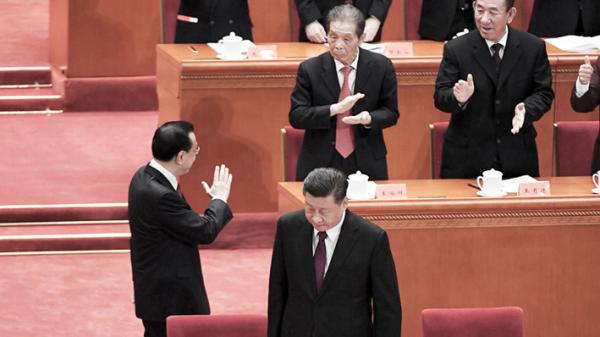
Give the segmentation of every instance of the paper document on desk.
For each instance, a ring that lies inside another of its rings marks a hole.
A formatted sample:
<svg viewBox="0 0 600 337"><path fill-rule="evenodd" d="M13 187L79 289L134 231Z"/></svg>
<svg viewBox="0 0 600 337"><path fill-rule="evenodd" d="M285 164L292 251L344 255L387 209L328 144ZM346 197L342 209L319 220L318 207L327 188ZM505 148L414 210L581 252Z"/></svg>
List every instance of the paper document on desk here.
<svg viewBox="0 0 600 337"><path fill-rule="evenodd" d="M364 42L359 46L362 48L376 53L383 54L384 52L384 45L381 43L373 44L375 43L368 43Z"/></svg>
<svg viewBox="0 0 600 337"><path fill-rule="evenodd" d="M578 52L589 51L595 49L600 49L600 35L592 37L581 36L571 35L564 36L555 38L548 38L544 40L560 49L567 51Z"/></svg>
<svg viewBox="0 0 600 337"><path fill-rule="evenodd" d="M509 179L503 180L501 186L502 191L508 193L518 193L519 185L519 184L523 183L527 183L536 182L538 181L534 178L528 175L525 175L521 176Z"/></svg>
<svg viewBox="0 0 600 337"><path fill-rule="evenodd" d="M255 45L252 41L248 40L243 40L241 44L241 46L242 54L246 54L248 50L252 47L255 47ZM223 54L224 50L223 44L219 43L207 43L208 46L212 49L218 54Z"/></svg>

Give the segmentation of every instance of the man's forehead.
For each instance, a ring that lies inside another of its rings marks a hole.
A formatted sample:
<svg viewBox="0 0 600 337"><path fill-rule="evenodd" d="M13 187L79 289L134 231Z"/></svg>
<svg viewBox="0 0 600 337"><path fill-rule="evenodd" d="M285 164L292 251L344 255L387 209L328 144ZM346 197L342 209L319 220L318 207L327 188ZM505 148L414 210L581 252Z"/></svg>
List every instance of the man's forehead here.
<svg viewBox="0 0 600 337"><path fill-rule="evenodd" d="M329 31L338 34L349 34L354 35L356 32L356 24L351 22L339 21L335 21L330 23L329 27Z"/></svg>

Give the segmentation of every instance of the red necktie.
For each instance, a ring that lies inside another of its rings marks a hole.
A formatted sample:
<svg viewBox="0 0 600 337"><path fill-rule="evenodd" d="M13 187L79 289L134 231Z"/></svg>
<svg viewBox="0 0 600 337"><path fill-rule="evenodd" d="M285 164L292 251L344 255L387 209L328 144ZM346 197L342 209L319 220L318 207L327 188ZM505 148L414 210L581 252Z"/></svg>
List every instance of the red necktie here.
<svg viewBox="0 0 600 337"><path fill-rule="evenodd" d="M323 232L318 232L318 243L315 251L314 258L314 265L315 279L317 291L319 291L321 287L323 280L325 271L326 259L326 249L324 240L327 236L326 232L322 231Z"/></svg>
<svg viewBox="0 0 600 337"><path fill-rule="evenodd" d="M355 149L354 142L354 136L352 130L352 126L342 122L342 119L347 116L351 116L351 110L347 110L342 113L337 115L335 147L337 151L343 158L347 158ZM351 95L349 83L349 75L352 69L349 65L341 69L344 76L344 80L339 97L338 102Z"/></svg>

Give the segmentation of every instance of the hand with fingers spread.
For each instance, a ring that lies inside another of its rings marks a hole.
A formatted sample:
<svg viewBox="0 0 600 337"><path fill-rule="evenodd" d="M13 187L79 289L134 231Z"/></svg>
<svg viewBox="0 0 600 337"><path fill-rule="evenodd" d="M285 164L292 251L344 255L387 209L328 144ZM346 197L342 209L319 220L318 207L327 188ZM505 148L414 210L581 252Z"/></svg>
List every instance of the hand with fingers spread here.
<svg viewBox="0 0 600 337"><path fill-rule="evenodd" d="M474 92L474 83L472 74L468 74L466 81L461 79L457 82L455 84L453 88L453 93L457 101L461 104L465 104L470 98Z"/></svg>
<svg viewBox="0 0 600 337"><path fill-rule="evenodd" d="M594 70L593 67L590 62L589 56L586 55L584 64L581 65L579 69L578 75L578 79L579 83L583 85L587 85L589 84Z"/></svg>
<svg viewBox="0 0 600 337"><path fill-rule="evenodd" d="M353 116L347 116L342 119L342 122L352 125L361 124L367 126L371 124L371 116L368 111L363 111L358 114Z"/></svg>
<svg viewBox="0 0 600 337"><path fill-rule="evenodd" d="M515 112L514 116L512 120L512 126L511 133L515 134L519 132L519 131L522 127L524 123L526 109L525 108L525 104L522 102L516 105L514 112Z"/></svg>
<svg viewBox="0 0 600 337"><path fill-rule="evenodd" d="M335 103L330 106L330 116L334 116L336 115L352 109L356 102L364 97L364 94L360 93L356 93L356 94L345 97L341 102Z"/></svg>
<svg viewBox="0 0 600 337"><path fill-rule="evenodd" d="M212 186L210 186L204 181L201 182L207 194L208 194L213 198L221 199L226 203L230 192L232 180L232 174L229 173L229 169L223 164L219 165L215 166L213 182Z"/></svg>
<svg viewBox="0 0 600 337"><path fill-rule="evenodd" d="M326 33L324 28L319 21L314 21L306 26L305 28L305 32L308 39L310 41L314 43L325 43L326 41Z"/></svg>

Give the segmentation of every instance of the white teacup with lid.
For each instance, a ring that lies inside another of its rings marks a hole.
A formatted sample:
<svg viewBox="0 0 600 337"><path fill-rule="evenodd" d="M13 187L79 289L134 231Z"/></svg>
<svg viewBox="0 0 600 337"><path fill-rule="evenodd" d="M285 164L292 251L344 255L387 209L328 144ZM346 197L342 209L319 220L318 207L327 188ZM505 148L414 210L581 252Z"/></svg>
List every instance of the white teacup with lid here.
<svg viewBox="0 0 600 337"><path fill-rule="evenodd" d="M600 170L598 171L592 175L592 180L595 186L595 187L592 191L594 192L592 193L600 194Z"/></svg>
<svg viewBox="0 0 600 337"><path fill-rule="evenodd" d="M244 55L242 55L242 44L243 38L236 35L233 31L228 35L223 37L223 38L217 42L222 45L222 53L221 55L225 58L239 58Z"/></svg>
<svg viewBox="0 0 600 337"><path fill-rule="evenodd" d="M489 196L498 196L503 194L502 187L502 179L503 173L492 168L492 169L483 172L482 175L477 177L477 184L480 189L480 195Z"/></svg>
<svg viewBox="0 0 600 337"><path fill-rule="evenodd" d="M350 198L356 197L361 198L368 197L369 191L369 176L361 173L362 172L358 171L357 172L348 176L348 189L347 193Z"/></svg>

